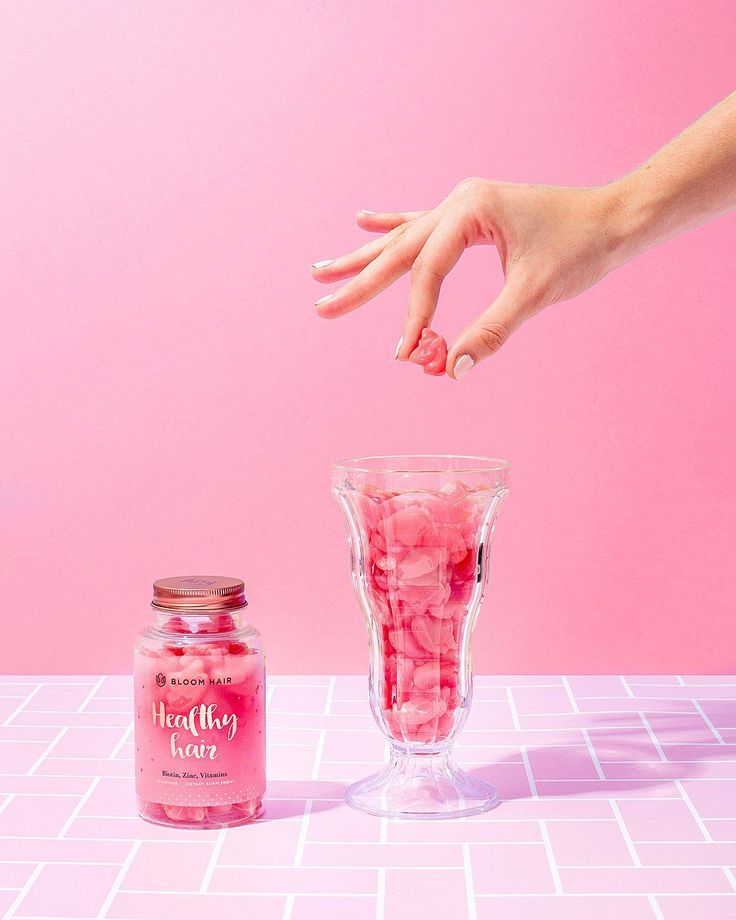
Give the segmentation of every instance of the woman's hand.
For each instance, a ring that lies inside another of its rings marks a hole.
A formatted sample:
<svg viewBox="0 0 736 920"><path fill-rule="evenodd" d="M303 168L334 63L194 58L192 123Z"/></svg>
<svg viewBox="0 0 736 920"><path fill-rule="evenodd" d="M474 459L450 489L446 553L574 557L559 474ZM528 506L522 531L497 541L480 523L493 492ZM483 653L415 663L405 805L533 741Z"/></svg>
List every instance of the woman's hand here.
<svg viewBox="0 0 736 920"><path fill-rule="evenodd" d="M319 315L334 319L365 304L408 271L412 274L407 316L395 357L405 361L417 345L422 331L433 321L442 283L467 247L484 243L496 246L506 281L497 298L459 335L449 350L445 372L459 380L477 363L497 351L523 322L546 306L581 293L635 253L627 254L621 224L621 192L616 184L594 188L570 188L504 183L476 178L462 180L444 201L430 211L377 214L362 210L355 219L363 229L383 234L354 252L313 266L313 277L323 284L353 279L315 304Z"/></svg>

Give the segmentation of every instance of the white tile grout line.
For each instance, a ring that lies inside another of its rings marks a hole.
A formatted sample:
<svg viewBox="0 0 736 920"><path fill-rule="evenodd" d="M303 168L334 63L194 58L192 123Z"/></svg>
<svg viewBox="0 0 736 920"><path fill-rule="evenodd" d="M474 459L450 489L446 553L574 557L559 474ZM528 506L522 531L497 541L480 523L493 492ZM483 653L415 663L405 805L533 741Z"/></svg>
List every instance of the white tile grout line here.
<svg viewBox="0 0 736 920"><path fill-rule="evenodd" d="M13 719L24 709L27 704L41 689L45 685L39 683L23 700L18 706L5 720L2 724L2 727L6 727L10 725Z"/></svg>
<svg viewBox="0 0 736 920"><path fill-rule="evenodd" d="M326 730L324 729L320 731L318 742L315 752L311 778L316 781L319 777L319 771L326 738Z"/></svg>
<svg viewBox="0 0 736 920"><path fill-rule="evenodd" d="M564 894L563 888L557 865L555 859L547 826L546 820L539 820L540 830L555 890L555 894L559 895Z"/></svg>
<svg viewBox="0 0 736 920"><path fill-rule="evenodd" d="M109 760L115 760L123 747L127 742L133 731L133 723L131 722L127 727L107 758Z"/></svg>
<svg viewBox="0 0 736 920"><path fill-rule="evenodd" d="M736 876L732 868L728 867L723 867L723 870L727 877L731 885L736 893Z"/></svg>
<svg viewBox="0 0 736 920"><path fill-rule="evenodd" d="M294 904L295 898L295 894L289 894L286 899L286 900L282 917L282 920L291 920Z"/></svg>
<svg viewBox="0 0 736 920"><path fill-rule="evenodd" d="M35 762L31 766L27 772L27 775L34 775L39 766L43 763L44 760L68 731L69 727L65 725L57 734L54 738L44 750Z"/></svg>
<svg viewBox="0 0 736 920"><path fill-rule="evenodd" d="M384 920L385 916L385 894L386 872L385 868L379 868L377 876L376 909L376 920Z"/></svg>
<svg viewBox="0 0 736 920"><path fill-rule="evenodd" d="M676 779L672 781L679 792L682 799L693 816L705 840L709 842L713 842L713 838L699 813L695 807L687 792L683 786L681 780Z"/></svg>
<svg viewBox="0 0 736 920"><path fill-rule="evenodd" d="M713 733L718 743L725 744L725 741L711 720L707 715L700 704L696 699L692 699L692 703L701 716L701 717L705 723Z"/></svg>
<svg viewBox="0 0 736 920"><path fill-rule="evenodd" d="M27 895L46 864L43 862L37 864L35 868L27 880L25 884L8 908L3 916L3 920L9 920L14 916L15 912Z"/></svg>
<svg viewBox="0 0 736 920"><path fill-rule="evenodd" d="M505 687L506 697L509 707L513 726L515 731L521 731L521 727L518 714L513 697L511 686Z"/></svg>
<svg viewBox="0 0 736 920"><path fill-rule="evenodd" d="M319 771L324 747L326 739L326 729L320 729L313 765L311 778L315 780L319 778ZM329 681L324 708L324 715L329 715L334 695L336 677L332 676Z"/></svg>
<svg viewBox="0 0 736 920"><path fill-rule="evenodd" d="M384 817L380 817L379 843L388 843L388 820Z"/></svg>
<svg viewBox="0 0 736 920"><path fill-rule="evenodd" d="M618 826L635 867L642 867L641 860L631 837L620 810L618 803L613 799L609 799L609 804L615 816Z"/></svg>
<svg viewBox="0 0 736 920"><path fill-rule="evenodd" d="M336 681L336 676L332 675L328 685L324 709L324 714L329 716L334 697Z"/></svg>
<svg viewBox="0 0 736 920"><path fill-rule="evenodd" d="M648 734L652 743L663 762L668 762L668 759L655 733L644 712L640 712L639 715L640 719Z"/></svg>
<svg viewBox="0 0 736 920"><path fill-rule="evenodd" d="M226 828L222 828L218 833L212 852L199 889L200 893L204 893L208 891L209 885L222 849L226 835Z"/></svg>
<svg viewBox="0 0 736 920"><path fill-rule="evenodd" d="M671 898L690 898L694 897L713 898L728 896L731 892L715 891L665 891L656 891L656 896ZM197 891L187 891L186 896L192 898L213 897L240 900L248 893L234 888L230 891L211 891L206 895L202 895ZM159 895L180 898L183 892L170 889L164 890L144 888L126 888L124 894ZM477 898L527 899L540 897L538 892L519 892L505 893L495 892L491 894L476 894ZM330 891L299 891L299 898L345 898L344 892ZM604 891L595 893L595 897L645 898L647 896L639 891ZM267 898L284 898L284 891L257 891L257 896ZM374 898L373 892L363 891L351 891L348 897L361 899ZM40 917L24 914L21 920L59 920L57 918L46 916ZM565 898L591 898L590 894L578 893L565 894ZM379 873L385 872L385 869L379 869ZM452 869L457 873L457 865ZM358 866L363 870L366 866Z"/></svg>
<svg viewBox="0 0 736 920"><path fill-rule="evenodd" d="M620 675L619 677L624 689L629 697L633 698L634 696L628 681L625 676Z"/></svg>
<svg viewBox="0 0 736 920"><path fill-rule="evenodd" d="M79 801L58 833L56 838L64 838L66 834L97 787L101 781L101 777L97 776L92 781L87 789L79 799Z"/></svg>
<svg viewBox="0 0 736 920"><path fill-rule="evenodd" d="M536 783L533 774L527 751L526 746L520 746L521 755L530 789L532 799L538 799L538 793Z"/></svg>
<svg viewBox="0 0 736 920"><path fill-rule="evenodd" d="M663 915L655 896L650 893L647 898L655 918L655 920L665 920L664 915Z"/></svg>
<svg viewBox="0 0 736 920"><path fill-rule="evenodd" d="M313 803L313 799L308 799L305 804L305 810L302 818L293 865L300 868L302 861L305 847L308 828Z"/></svg>
<svg viewBox="0 0 736 920"><path fill-rule="evenodd" d="M119 890L124 878L141 846L142 840L136 840L133 844L112 885L97 915L97 920L104 920L111 905Z"/></svg>
<svg viewBox="0 0 736 920"><path fill-rule="evenodd" d="M92 688L84 699L77 708L76 712L80 713L85 711L87 705L94 697L99 688L101 687L106 677L102 676Z"/></svg>
<svg viewBox="0 0 736 920"><path fill-rule="evenodd" d="M532 798L534 799L538 798L537 789L527 751L526 745L520 745L519 748L526 774ZM507 686L506 691L507 699L512 719L512 723L515 730L520 731L520 726L519 719L512 693L511 687Z"/></svg>
<svg viewBox="0 0 736 920"><path fill-rule="evenodd" d="M675 675L677 681L679 685L684 686L686 686L685 681L684 681L682 676L678 675Z"/></svg>
<svg viewBox="0 0 736 920"><path fill-rule="evenodd" d="M565 898L619 898L624 897L641 899L646 896L639 892L621 892L585 893L566 893ZM724 892L679 891L664 890L656 892L656 896L675 897L724 897ZM540 898L540 893L479 893L475 896L479 899L520 899L527 900ZM135 889L125 889L125 893L144 895L162 895L179 898L182 894L181 890ZM345 892L311 892L301 891L298 897L337 898L346 898ZM244 895L242 889L209 892L206 897L218 897L231 898ZM286 896L283 891L264 891L258 890L257 896L282 899ZM367 892L350 892L348 897L356 899L373 899L375 894ZM23 915L22 920L58 920L60 919L47 916ZM195 899L204 897L197 892L186 892L187 896ZM431 867L411 867L420 871L431 871ZM448 871L457 871L457 867L444 867ZM381 873L385 873L385 869L379 869L379 882ZM365 869L365 865L353 868Z"/></svg>
<svg viewBox="0 0 736 920"><path fill-rule="evenodd" d="M582 729L581 732L590 755L597 775L599 779L604 780L607 778L606 777L597 754L591 740L589 733L587 729Z"/></svg>
<svg viewBox="0 0 736 920"><path fill-rule="evenodd" d="M475 895L469 844L464 842L461 846L463 857L463 863L468 914L468 920L477 920L477 909Z"/></svg>
<svg viewBox="0 0 736 920"><path fill-rule="evenodd" d="M567 676L561 676L562 683L564 687L570 703L573 713L580 713L580 709L570 686Z"/></svg>

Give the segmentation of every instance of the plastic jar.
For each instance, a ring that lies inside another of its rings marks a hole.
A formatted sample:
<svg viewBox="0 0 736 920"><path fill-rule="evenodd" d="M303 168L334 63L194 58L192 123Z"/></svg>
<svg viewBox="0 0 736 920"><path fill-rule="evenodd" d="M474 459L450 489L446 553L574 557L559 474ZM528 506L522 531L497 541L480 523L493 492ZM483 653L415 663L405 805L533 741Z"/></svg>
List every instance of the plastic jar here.
<svg viewBox="0 0 736 920"><path fill-rule="evenodd" d="M140 816L153 823L188 828L218 828L250 822L260 814L266 785L265 764L265 673L260 634L242 618L245 607L244 583L237 579L206 576L188 576L157 580L153 585L153 622L139 634L135 650L134 671L136 791Z"/></svg>

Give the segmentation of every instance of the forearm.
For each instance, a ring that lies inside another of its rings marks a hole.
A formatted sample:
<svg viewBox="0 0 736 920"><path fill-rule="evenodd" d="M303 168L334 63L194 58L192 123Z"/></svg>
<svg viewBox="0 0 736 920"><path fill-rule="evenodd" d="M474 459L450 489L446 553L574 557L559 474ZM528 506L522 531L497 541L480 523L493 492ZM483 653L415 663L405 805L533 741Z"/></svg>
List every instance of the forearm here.
<svg viewBox="0 0 736 920"><path fill-rule="evenodd" d="M696 226L736 207L736 93L732 93L634 171L606 187L619 217L619 251L623 262L686 229Z"/></svg>

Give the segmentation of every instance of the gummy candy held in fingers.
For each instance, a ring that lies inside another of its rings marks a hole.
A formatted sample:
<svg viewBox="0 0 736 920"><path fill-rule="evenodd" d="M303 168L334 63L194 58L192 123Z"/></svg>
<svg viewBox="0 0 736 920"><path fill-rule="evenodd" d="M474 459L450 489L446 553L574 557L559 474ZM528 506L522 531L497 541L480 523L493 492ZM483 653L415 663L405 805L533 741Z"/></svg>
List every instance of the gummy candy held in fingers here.
<svg viewBox="0 0 736 920"><path fill-rule="evenodd" d="M425 373L431 375L438 376L445 373L447 354L447 346L444 338L427 327L423 330L418 344L408 357L410 361L423 367Z"/></svg>

